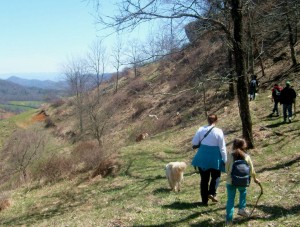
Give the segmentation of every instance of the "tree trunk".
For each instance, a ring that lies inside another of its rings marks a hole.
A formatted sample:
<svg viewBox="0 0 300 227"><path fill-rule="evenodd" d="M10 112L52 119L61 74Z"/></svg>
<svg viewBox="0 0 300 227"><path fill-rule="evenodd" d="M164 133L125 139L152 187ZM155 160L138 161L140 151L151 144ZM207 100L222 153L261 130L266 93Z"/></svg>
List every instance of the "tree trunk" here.
<svg viewBox="0 0 300 227"><path fill-rule="evenodd" d="M292 64L293 66L297 65L297 61L295 51L294 44L295 44L294 40L294 36L291 25L289 20L288 18L288 23L289 39L289 44L291 52Z"/></svg>
<svg viewBox="0 0 300 227"><path fill-rule="evenodd" d="M206 98L206 89L204 85L204 83L202 83L202 86L203 90L202 88L203 94L203 103L204 105L205 117L209 116L208 115L207 107Z"/></svg>
<svg viewBox="0 0 300 227"><path fill-rule="evenodd" d="M230 35L228 33L227 35L227 39L230 44L228 44L227 54L228 60L229 75L228 76L229 88L228 86L229 99L233 100L235 96L234 81L234 75L233 59L232 40ZM230 11L229 8L231 7L227 4L230 3L226 0L223 1L225 11L226 23L227 28L230 30L232 27Z"/></svg>
<svg viewBox="0 0 300 227"><path fill-rule="evenodd" d="M254 73L254 61L253 44L253 32L252 21L252 17L253 17L250 12L250 9L248 9L248 48L249 46L248 55L248 71L252 76Z"/></svg>
<svg viewBox="0 0 300 227"><path fill-rule="evenodd" d="M265 72L264 68L265 69L262 57L263 49L262 47L260 52L257 45L257 41L255 39L254 41L255 48L256 54L257 52L259 56L258 56L260 64L262 75L262 77L265 77L266 76ZM263 44L263 41L262 42Z"/></svg>
<svg viewBox="0 0 300 227"><path fill-rule="evenodd" d="M294 33L292 27L291 20L289 14L290 6L288 5L288 1L285 1L285 7L287 23L288 30L289 36L289 44L291 53L292 65L293 66L297 65L297 61L295 51L294 45L296 44L296 38L294 38Z"/></svg>
<svg viewBox="0 0 300 227"><path fill-rule="evenodd" d="M119 76L119 72L117 69L116 78L116 82L115 93L119 92L118 91L118 84Z"/></svg>
<svg viewBox="0 0 300 227"><path fill-rule="evenodd" d="M243 136L248 144L248 148L253 148L254 146L253 138L252 133L252 124L250 110L249 106L248 91L248 85L247 81L245 67L246 69L245 62L245 55L243 47L243 26L242 5L241 0L232 0L232 16L234 23L234 52L236 65L237 81L237 92L239 107L240 119L241 117L243 132Z"/></svg>
<svg viewBox="0 0 300 227"><path fill-rule="evenodd" d="M76 103L77 111L79 122L79 128L81 135L83 132L83 97L82 99L83 94L81 94L81 93L77 91L76 98Z"/></svg>
<svg viewBox="0 0 300 227"><path fill-rule="evenodd" d="M229 97L230 99L234 99L235 93L234 87L233 72L233 61L232 56L233 54L231 49L229 47L228 50L228 64L229 68L230 72L229 70L229 75L228 80L229 78Z"/></svg>

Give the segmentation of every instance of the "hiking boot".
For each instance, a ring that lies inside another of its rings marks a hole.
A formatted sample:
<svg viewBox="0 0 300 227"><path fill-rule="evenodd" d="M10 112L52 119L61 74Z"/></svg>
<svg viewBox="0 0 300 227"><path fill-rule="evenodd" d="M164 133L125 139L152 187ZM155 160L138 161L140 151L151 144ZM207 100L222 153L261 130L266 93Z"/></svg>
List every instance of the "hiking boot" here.
<svg viewBox="0 0 300 227"><path fill-rule="evenodd" d="M213 203L214 202L219 202L216 198L216 197L212 195L208 195L208 199L211 199Z"/></svg>
<svg viewBox="0 0 300 227"><path fill-rule="evenodd" d="M249 217L249 213L244 209L239 209L238 214L239 215L245 217Z"/></svg>
<svg viewBox="0 0 300 227"><path fill-rule="evenodd" d="M289 119L288 117L288 123L291 123L292 122L290 117Z"/></svg>

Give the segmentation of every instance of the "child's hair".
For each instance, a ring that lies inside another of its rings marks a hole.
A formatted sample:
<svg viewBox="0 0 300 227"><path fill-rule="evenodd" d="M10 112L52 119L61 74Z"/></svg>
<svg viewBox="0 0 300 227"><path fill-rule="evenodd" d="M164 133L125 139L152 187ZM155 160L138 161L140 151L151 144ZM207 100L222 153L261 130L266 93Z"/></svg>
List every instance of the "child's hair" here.
<svg viewBox="0 0 300 227"><path fill-rule="evenodd" d="M245 140L241 138L236 138L235 140L234 138L233 144L233 148L232 146L233 151L232 156L233 154L234 160L244 160L246 155L245 152L246 147L247 149L247 144Z"/></svg>

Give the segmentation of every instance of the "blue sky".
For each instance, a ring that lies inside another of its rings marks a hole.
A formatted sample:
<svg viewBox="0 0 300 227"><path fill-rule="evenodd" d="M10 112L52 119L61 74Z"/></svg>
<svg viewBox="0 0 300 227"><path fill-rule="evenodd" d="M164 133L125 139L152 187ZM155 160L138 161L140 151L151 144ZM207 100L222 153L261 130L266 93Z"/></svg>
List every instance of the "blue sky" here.
<svg viewBox="0 0 300 227"><path fill-rule="evenodd" d="M0 0L0 27L1 31L0 42L0 80L10 74L17 75L27 73L28 77L30 73L49 72L61 72L61 66L66 60L68 56L83 55L87 50L89 45L96 39L97 33L97 29L93 15L94 10L91 4L88 5L86 1L78 0Z"/></svg>
<svg viewBox="0 0 300 227"><path fill-rule="evenodd" d="M101 25L96 23L96 10L93 6L93 0L0 0L0 74L0 79L5 79L11 76L16 76L28 79L50 79L55 80L62 79L63 65L67 63L69 58L81 58L86 56L86 54L93 42L112 32L107 30L101 30ZM132 33L121 33L123 46L129 45L139 40L142 42L157 28L157 21L154 21L141 26ZM112 15L117 12L115 5L120 0L100 0L100 13L104 15ZM112 35L104 40L104 44L107 50L107 57L111 56L113 47L116 43L116 35ZM114 72L112 64L108 61L105 72Z"/></svg>

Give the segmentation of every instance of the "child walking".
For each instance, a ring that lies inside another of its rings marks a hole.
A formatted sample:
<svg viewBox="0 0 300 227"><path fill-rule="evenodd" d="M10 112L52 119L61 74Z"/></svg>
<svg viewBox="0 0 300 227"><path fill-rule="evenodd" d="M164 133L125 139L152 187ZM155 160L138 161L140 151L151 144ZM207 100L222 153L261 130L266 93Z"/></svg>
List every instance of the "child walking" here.
<svg viewBox="0 0 300 227"><path fill-rule="evenodd" d="M236 138L233 142L232 152L228 156L227 162L225 167L227 175L226 185L227 189L227 194L226 217L226 225L231 225L232 224L234 209L234 202L237 189L239 192L239 206L238 215L246 217L250 216L246 209L246 204L247 186L234 186L233 183L232 177L233 164L238 160L245 160L249 168L250 166L249 175L253 178L255 183L259 183L259 181L256 177L256 175L251 159L249 155L245 153L246 147L247 149L247 144L245 140L240 138Z"/></svg>

